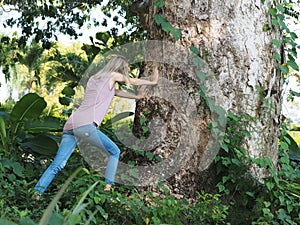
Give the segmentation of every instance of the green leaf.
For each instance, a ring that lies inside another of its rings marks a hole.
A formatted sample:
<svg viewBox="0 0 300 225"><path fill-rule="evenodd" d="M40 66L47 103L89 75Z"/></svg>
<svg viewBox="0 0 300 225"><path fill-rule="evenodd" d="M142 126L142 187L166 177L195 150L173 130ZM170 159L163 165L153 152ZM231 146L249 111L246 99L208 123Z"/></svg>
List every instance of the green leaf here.
<svg viewBox="0 0 300 225"><path fill-rule="evenodd" d="M68 97L59 97L59 102L60 104L65 106L69 106L72 101L72 99Z"/></svg>
<svg viewBox="0 0 300 225"><path fill-rule="evenodd" d="M178 41L181 37L181 30L177 28L175 28L171 30L171 33L173 37L175 40L176 41Z"/></svg>
<svg viewBox="0 0 300 225"><path fill-rule="evenodd" d="M149 152L146 152L146 157L147 155L148 160L152 161L154 156L153 153Z"/></svg>
<svg viewBox="0 0 300 225"><path fill-rule="evenodd" d="M275 186L274 183L270 182L267 182L266 185L267 188L270 192L274 187Z"/></svg>
<svg viewBox="0 0 300 225"><path fill-rule="evenodd" d="M274 54L274 58L279 62L281 62L281 55L279 53L275 52Z"/></svg>
<svg viewBox="0 0 300 225"><path fill-rule="evenodd" d="M75 95L75 90L72 88L68 86L67 86L62 90L62 94L67 95L65 96L71 97Z"/></svg>
<svg viewBox="0 0 300 225"><path fill-rule="evenodd" d="M270 30L271 30L271 28L269 24L264 24L262 30L264 31L262 32L266 32Z"/></svg>
<svg viewBox="0 0 300 225"><path fill-rule="evenodd" d="M81 224L81 215L79 214L73 214L69 216L68 219L68 224L71 225Z"/></svg>
<svg viewBox="0 0 300 225"><path fill-rule="evenodd" d="M121 120L131 116L135 114L134 113L129 111L125 112L123 112L118 114L112 118L108 120L103 124L101 124L101 129L108 129L112 127L113 123L115 123Z"/></svg>
<svg viewBox="0 0 300 225"><path fill-rule="evenodd" d="M280 48L281 44L281 42L279 40L275 39L273 39L272 42L277 48Z"/></svg>
<svg viewBox="0 0 300 225"><path fill-rule="evenodd" d="M204 82L206 79L206 74L201 71L197 70L199 71L196 71L196 73L197 77L201 80L200 81Z"/></svg>
<svg viewBox="0 0 300 225"><path fill-rule="evenodd" d="M161 162L162 160L162 158L161 157L156 155L155 157L156 161Z"/></svg>
<svg viewBox="0 0 300 225"><path fill-rule="evenodd" d="M278 4L277 5L277 9L282 13L286 12L285 11L284 7L282 5Z"/></svg>
<svg viewBox="0 0 300 225"><path fill-rule="evenodd" d="M289 53L294 57L297 58L298 56L296 48L291 48L293 49L288 49Z"/></svg>
<svg viewBox="0 0 300 225"><path fill-rule="evenodd" d="M3 140L5 139L7 135L6 130L6 123L4 118L0 115L0 131L1 139Z"/></svg>
<svg viewBox="0 0 300 225"><path fill-rule="evenodd" d="M296 92L296 91L291 90L289 91L292 96L300 97L300 92Z"/></svg>
<svg viewBox="0 0 300 225"><path fill-rule="evenodd" d="M40 135L38 135L32 138L28 138L18 144L24 149L30 151L35 152L42 155L50 156L54 156L57 151L58 147L57 143L54 139L49 137L49 136L42 134Z"/></svg>
<svg viewBox="0 0 300 225"><path fill-rule="evenodd" d="M29 119L38 118L46 107L46 103L44 99L34 93L29 93L21 98L15 105L11 113L10 119L12 123L12 127L11 129L13 134L16 134L19 129L20 125L22 124L25 119Z"/></svg>
<svg viewBox="0 0 300 225"><path fill-rule="evenodd" d="M121 120L131 116L135 114L134 113L129 111L127 112L123 112L118 114L111 119L111 122L114 123Z"/></svg>
<svg viewBox="0 0 300 225"><path fill-rule="evenodd" d="M34 93L29 93L21 98L16 104L12 110L10 119L14 122L17 122L22 121L26 118L38 118L46 107L47 104L43 98Z"/></svg>
<svg viewBox="0 0 300 225"><path fill-rule="evenodd" d="M270 8L269 13L272 15L270 16L276 17L277 13L277 9L273 8Z"/></svg>
<svg viewBox="0 0 300 225"><path fill-rule="evenodd" d="M289 148L288 144L284 142L283 141L280 145L280 147L284 150L288 150Z"/></svg>
<svg viewBox="0 0 300 225"><path fill-rule="evenodd" d="M12 165L13 170L14 174L18 175L19 177L23 177L24 168L23 165L22 167L20 163L16 162L15 161Z"/></svg>
<svg viewBox="0 0 300 225"><path fill-rule="evenodd" d="M110 32L97 32L96 35L96 39L97 39L103 42L103 43L107 43L111 36L109 33Z"/></svg>
<svg viewBox="0 0 300 225"><path fill-rule="evenodd" d="M7 139L6 124L5 120L0 114L0 136L4 149L6 149L7 145Z"/></svg>
<svg viewBox="0 0 300 225"><path fill-rule="evenodd" d="M142 126L143 133L147 133L149 130L149 128L145 126Z"/></svg>
<svg viewBox="0 0 300 225"><path fill-rule="evenodd" d="M289 150L288 153L290 159L296 161L300 162L300 154L299 153L292 150Z"/></svg>
<svg viewBox="0 0 300 225"><path fill-rule="evenodd" d="M13 174L8 174L7 177L9 181L13 183L14 181L15 183L16 178L17 177Z"/></svg>
<svg viewBox="0 0 300 225"><path fill-rule="evenodd" d="M251 197L254 198L255 198L255 196L253 192L251 192L247 191L246 194Z"/></svg>
<svg viewBox="0 0 300 225"><path fill-rule="evenodd" d="M42 121L38 120L29 120L25 122L24 128L26 131L33 132L40 132L55 131L59 131L62 129L61 124L59 119L54 117L44 117Z"/></svg>
<svg viewBox="0 0 300 225"><path fill-rule="evenodd" d="M30 219L28 218L22 218L20 221L19 225L36 225L36 223ZM1 221L0 223L1 225Z"/></svg>
<svg viewBox="0 0 300 225"><path fill-rule="evenodd" d="M226 150L224 151L228 153L229 151L229 149L227 145L228 144L222 143L221 148L224 150Z"/></svg>
<svg viewBox="0 0 300 225"><path fill-rule="evenodd" d="M240 164L241 166L241 161L237 159L233 158L231 161L232 163L239 166Z"/></svg>
<svg viewBox="0 0 300 225"><path fill-rule="evenodd" d="M290 32L290 35L293 40L296 40L298 37L296 33L292 32Z"/></svg>
<svg viewBox="0 0 300 225"><path fill-rule="evenodd" d="M280 26L278 21L276 20L278 19L272 19L272 24L276 27L274 28L279 29Z"/></svg>
<svg viewBox="0 0 300 225"><path fill-rule="evenodd" d="M156 14L154 17L154 19L158 25L160 25L166 21L165 18L166 17L162 14Z"/></svg>
<svg viewBox="0 0 300 225"><path fill-rule="evenodd" d="M292 68L297 71L299 71L299 67L296 62L292 60L288 60L287 62L287 66L288 65Z"/></svg>
<svg viewBox="0 0 300 225"><path fill-rule="evenodd" d="M156 2L155 0L154 6L158 9L159 9L163 8L165 4L164 0L157 0Z"/></svg>
<svg viewBox="0 0 300 225"><path fill-rule="evenodd" d="M289 54L288 55L288 60L293 61L295 61L295 59L293 55Z"/></svg>
<svg viewBox="0 0 300 225"><path fill-rule="evenodd" d="M281 25L284 26L285 29L289 29L288 28L284 22L285 19L285 15L283 14L278 14L277 17L278 18Z"/></svg>
<svg viewBox="0 0 300 225"><path fill-rule="evenodd" d="M142 113L145 115L147 115L151 113L153 111L149 110L147 110Z"/></svg>
<svg viewBox="0 0 300 225"><path fill-rule="evenodd" d="M239 120L239 119L236 115L231 112L228 113L228 118L232 119L233 121L238 122Z"/></svg>
<svg viewBox="0 0 300 225"><path fill-rule="evenodd" d="M0 219L0 224L3 225L17 225L17 224L10 221L4 219Z"/></svg>
<svg viewBox="0 0 300 225"><path fill-rule="evenodd" d="M288 133L286 133L284 137L288 139L288 142L286 141L288 145L288 149L296 152L299 154L300 154L300 147L299 149L298 145L291 135Z"/></svg>
<svg viewBox="0 0 300 225"><path fill-rule="evenodd" d="M135 150L135 154L143 156L145 155L145 151L143 150Z"/></svg>
<svg viewBox="0 0 300 225"><path fill-rule="evenodd" d="M162 30L166 32L166 33L170 33L172 30L173 29L174 29L172 25L168 22L164 22L160 25L162 26Z"/></svg>
<svg viewBox="0 0 300 225"><path fill-rule="evenodd" d="M280 70L285 74L288 74L289 72L289 68L285 65L279 65Z"/></svg>
<svg viewBox="0 0 300 225"><path fill-rule="evenodd" d="M230 181L230 177L228 176L223 176L222 179L222 183L225 184L229 179Z"/></svg>
<svg viewBox="0 0 300 225"><path fill-rule="evenodd" d="M226 189L224 185L220 183L217 184L217 185L219 192L221 192L225 190Z"/></svg>
<svg viewBox="0 0 300 225"><path fill-rule="evenodd" d="M278 211L278 219L282 221L286 220L287 216L288 217L284 209L282 208L281 207ZM279 199L281 200L281 203L282 205L285 200L283 199ZM282 197L281 195L280 197Z"/></svg>
<svg viewBox="0 0 300 225"><path fill-rule="evenodd" d="M96 206L96 207L104 219L107 220L108 218L108 213L99 205Z"/></svg>
<svg viewBox="0 0 300 225"><path fill-rule="evenodd" d="M199 49L194 46L190 46L189 48L191 52L192 52L196 55L199 55L200 53Z"/></svg>
<svg viewBox="0 0 300 225"><path fill-rule="evenodd" d="M140 117L140 123L141 125L145 123L147 120L148 119L144 117Z"/></svg>
<svg viewBox="0 0 300 225"><path fill-rule="evenodd" d="M63 225L64 223L64 217L56 212L54 212L51 216L49 221L49 225Z"/></svg>
<svg viewBox="0 0 300 225"><path fill-rule="evenodd" d="M193 63L198 69L204 66L205 64L205 62L201 57L197 56L198 57L193 57L192 62L193 60Z"/></svg>

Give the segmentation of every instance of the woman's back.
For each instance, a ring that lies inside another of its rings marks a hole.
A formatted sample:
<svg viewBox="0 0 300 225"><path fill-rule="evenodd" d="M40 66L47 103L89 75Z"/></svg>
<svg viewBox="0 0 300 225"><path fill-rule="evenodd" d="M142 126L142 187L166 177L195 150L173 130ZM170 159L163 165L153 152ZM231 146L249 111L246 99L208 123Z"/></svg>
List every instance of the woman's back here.
<svg viewBox="0 0 300 225"><path fill-rule="evenodd" d="M96 76L91 76L88 81L86 86L84 98L81 104L78 109L74 112L72 114L69 118L64 127L64 130L70 130L84 125L91 124L94 122L99 125L102 121L107 111L114 96L115 92L114 86L110 89L110 76L102 76L94 77Z"/></svg>

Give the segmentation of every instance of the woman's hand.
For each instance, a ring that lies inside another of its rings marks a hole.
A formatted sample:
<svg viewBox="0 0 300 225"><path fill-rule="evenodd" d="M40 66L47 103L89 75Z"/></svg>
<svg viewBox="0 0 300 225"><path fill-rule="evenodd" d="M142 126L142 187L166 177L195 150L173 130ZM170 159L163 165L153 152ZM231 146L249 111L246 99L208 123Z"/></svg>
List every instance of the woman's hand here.
<svg viewBox="0 0 300 225"><path fill-rule="evenodd" d="M153 70L153 72L151 76L150 75L150 80L138 78L129 78L129 83L132 85L140 86L147 85L156 85L158 81L158 65L156 65ZM112 75L113 82L126 82L126 81L123 75L117 72L113 72Z"/></svg>
<svg viewBox="0 0 300 225"><path fill-rule="evenodd" d="M144 93L140 93L136 95L136 99L141 99L146 97L146 94Z"/></svg>
<svg viewBox="0 0 300 225"><path fill-rule="evenodd" d="M140 86L140 88L138 88L136 97L138 98L136 99L141 99L146 97L145 88L145 86Z"/></svg>

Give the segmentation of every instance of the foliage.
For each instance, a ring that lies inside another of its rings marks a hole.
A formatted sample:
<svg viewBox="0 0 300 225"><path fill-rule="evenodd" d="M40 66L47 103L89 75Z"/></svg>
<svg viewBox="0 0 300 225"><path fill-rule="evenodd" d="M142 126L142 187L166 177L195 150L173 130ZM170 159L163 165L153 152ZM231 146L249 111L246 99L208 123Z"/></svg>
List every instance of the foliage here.
<svg viewBox="0 0 300 225"><path fill-rule="evenodd" d="M77 24L80 29L83 25L89 18L87 13L83 14L79 11L73 10L78 8L88 12L90 11L87 5L93 6L95 3L95 1L86 1L86 4L77 2L67 1L65 4L64 1L52 1L42 2L39 4L35 4L38 2L29 0L30 1L14 1L13 5L15 6L12 10L18 11L22 13L20 18L16 17L8 19L6 22L6 26L13 26L16 24L22 27L22 31L23 35L20 39L25 46L27 37L34 36L36 42L41 41L45 49L51 49L51 38L57 40L56 32L59 31L60 33L67 34L76 38L78 37L74 24ZM40 16L44 22L46 19L47 26L41 26L39 22L36 21ZM8 6L13 3L10 1L4 1L4 7L7 3ZM8 10L11 11L11 6Z"/></svg>
<svg viewBox="0 0 300 225"><path fill-rule="evenodd" d="M0 64L2 68L2 72L7 75L6 78L9 79L10 79L10 75L9 70L10 66L14 66L18 60L18 44L19 40L18 39L15 35L11 37L5 36L1 34L0 35Z"/></svg>
<svg viewBox="0 0 300 225"><path fill-rule="evenodd" d="M148 123L152 120L148 117L151 117L151 110L144 110L139 118L139 121L140 131L135 133L135 134L138 138L132 143L130 144L130 148L125 146L122 148L124 152L122 161L123 160L130 165L152 165L156 163L161 162L162 160L161 156L152 152L156 149L148 149L146 152L144 148L143 149L144 143L150 133L149 130ZM129 128L133 129L133 125ZM125 130L127 129L122 129Z"/></svg>
<svg viewBox="0 0 300 225"><path fill-rule="evenodd" d="M215 181L219 193L224 193L226 197L223 199L231 205L229 212L228 221L233 224L299 224L300 218L299 210L300 186L300 172L298 163L290 160L288 153L294 145L284 126L282 129L280 140L279 171L273 164L272 160L268 158L251 158L243 147L245 143L245 138L251 136L246 129L248 120L252 118L247 115L237 116L229 113L228 120L228 125L221 151L215 160L213 171L217 173L219 178ZM249 172L249 167L254 164L260 168L265 168L268 174L262 182L257 181Z"/></svg>
<svg viewBox="0 0 300 225"><path fill-rule="evenodd" d="M116 185L110 193L103 190L105 183L101 181L103 176L90 170L86 167L79 169L72 175L74 170L70 166L58 179L58 183L70 177L59 191L55 185L51 186L37 207L31 199L34 178L39 175L31 172L34 167L41 173L41 169L28 161L13 157L13 154L1 160L0 172L1 178L1 191L0 199L1 223L20 224L42 224L48 219L50 224L161 224L165 223L170 224L295 224L299 222L300 173L298 164L289 160L287 153L292 143L283 128L280 142L281 153L279 163L280 169L277 173L269 159L253 159L248 156L244 148L245 139L251 135L246 130L249 119L254 119L247 115L239 116L229 113L227 120L228 125L222 146L222 150L216 158L212 169L219 179L215 180L217 189L215 193L201 192L193 199L176 198L163 185L159 185L154 192L147 192L132 187ZM249 167L252 162L259 166L268 168L269 175L262 184L254 179L249 172ZM125 113L116 116L101 126L109 133L112 127L110 123L126 117L131 114ZM70 163L74 165L82 165L81 158L73 158ZM16 107L12 115L16 115L20 108ZM6 151L1 147L1 154ZM141 122L145 126L145 118ZM20 101L18 105L25 104ZM35 99L41 100L35 96Z"/></svg>
<svg viewBox="0 0 300 225"><path fill-rule="evenodd" d="M156 14L154 18L157 24L161 26L163 31L167 33L167 34L171 33L176 42L178 40L181 38L181 32L178 28L174 28L168 21L167 23L165 16L162 14Z"/></svg>
<svg viewBox="0 0 300 225"><path fill-rule="evenodd" d="M267 193L264 197L264 199L259 199L257 202L259 207L258 209L262 211L262 215L258 219L256 224L299 224L300 220L300 213L299 215L300 206L299 202L300 198L300 173L298 164L290 161L288 154L289 149L291 145L290 136L286 136L286 131L284 128L281 133L280 142L280 152L279 165L277 165L281 168L277 171L272 164L271 160L255 160L258 165L262 167L268 168L270 176L266 178L264 183Z"/></svg>
<svg viewBox="0 0 300 225"><path fill-rule="evenodd" d="M105 6L102 0L90 0L83 2L74 1L70 0L66 1L41 1L40 4L36 4L36 1L28 0L27 1L19 0L9 1L11 0L6 0L0 3L0 7L3 3L3 11L21 12L20 16L16 15L5 22L5 26L13 27L15 24L22 28L23 37L20 37L20 42L25 45L28 38L33 37L37 43L42 42L43 47L46 49L50 49L54 41L58 41L58 33L66 34L76 39L83 34L77 31L86 23L91 24L93 21L94 26L98 27L102 26L104 28L108 26L107 19L112 19L116 24L116 26L110 28L109 33L112 37L118 37L118 28L127 27L128 29L128 33L131 33L131 38L134 36L139 39L143 36L143 31L139 31L140 28L136 25L138 22L137 17L129 10L133 0L125 0L109 1ZM100 10L105 14L106 18L99 17L95 18L91 18L90 12L94 7ZM125 17L125 22L120 21L120 17ZM112 11L116 12L114 16L112 16ZM37 21L40 17L43 21ZM116 42L120 43L120 39Z"/></svg>
<svg viewBox="0 0 300 225"><path fill-rule="evenodd" d="M61 129L61 125L59 119L48 116L41 118L40 117L46 107L46 103L43 98L34 93L30 93L22 97L15 105L10 113L6 112L1 112L1 134L2 146L0 146L3 150L2 153L4 157L11 157L13 149L18 149L22 152L26 151L33 152L37 152L41 154L50 155L57 151L57 145L54 137L46 132L53 131L57 131ZM44 146L45 141L48 145Z"/></svg>
<svg viewBox="0 0 300 225"><path fill-rule="evenodd" d="M175 28L166 20L165 16L161 13L157 13L154 17L154 19L157 24L157 25L161 26L162 30L166 33L169 34L170 32L175 41L178 41L181 37L181 30L177 28ZM162 10L165 4L163 0L158 0L156 1L155 1L154 5L158 10Z"/></svg>
<svg viewBox="0 0 300 225"><path fill-rule="evenodd" d="M239 224L245 220L244 224L249 224L250 221L253 221L253 211L251 210L255 204L255 197L262 192L262 187L249 172L249 168L250 166L248 158L247 151L244 149L245 141L250 135L247 129L248 121L252 119L249 115L240 116L229 113L227 119L227 128L219 154L216 156L214 164L212 167L212 172L217 174L215 182L219 193L223 193L228 197L224 198L226 202L230 203L231 207L229 213L229 221L233 224Z"/></svg>
<svg viewBox="0 0 300 225"><path fill-rule="evenodd" d="M78 168L66 182L61 189L55 196L44 212L41 218L28 211L27 216L19 220L20 215L16 214L15 223L21 224L25 219L31 224L35 224L34 219L40 222L37 224L47 224L51 225L68 224L70 225L81 224L165 224L225 224L228 207L223 205L220 200L220 195L215 194L199 193L198 197L193 204L184 199L177 199L165 190L161 189L161 195L155 195L150 192L141 194L131 187L115 187L110 194L103 190L105 183L97 181L99 175L91 173L87 168L82 169ZM8 215L2 214L2 219L0 222L7 221ZM42 200L41 210L43 210L43 206L46 202ZM81 175L75 179L77 180L73 180L76 174ZM71 196L77 196L75 197L68 198ZM29 214L32 219L28 218Z"/></svg>
<svg viewBox="0 0 300 225"><path fill-rule="evenodd" d="M0 4L2 12L13 16L4 23L4 26L11 26L18 25L22 30L22 37L17 37L16 33L12 37L5 35L1 35L0 40L0 61L2 70L6 77L7 81L12 78L13 71L15 71L15 76L14 83L20 83L17 91L23 95L25 85L31 92L33 83L40 84L40 87L33 90L40 94L45 93L52 94L54 87L64 84L70 89L75 88L85 72L92 63L96 55L103 54L117 46L130 42L146 38L143 30L137 25L138 21L137 16L130 11L132 0L126 0L110 1L104 6L101 1L93 0L85 1L85 3L79 3L75 1L37 1L17 1L1 1ZM99 27L99 31L94 37L90 36L91 44L84 44L81 48L85 54L78 53L78 51L64 54L57 48L58 34L66 34L76 38L80 36L80 29L84 23L89 23L88 20L93 21L95 27ZM59 103L65 106L69 106L72 102L73 95L62 93L59 99ZM16 65L24 65L28 70L28 78L19 77L21 72L16 70ZM90 12L95 7L106 15L105 17L90 18ZM116 24L116 26L108 28L107 18L111 18ZM123 34L117 30L123 27L128 28L128 31ZM71 109L69 108L65 114L69 114ZM112 18L112 14L119 15ZM126 18L126 20L120 20L120 18ZM41 87L47 87L47 89L41 89ZM44 84L41 80L43 76ZM42 69L39 67L43 65Z"/></svg>
<svg viewBox="0 0 300 225"><path fill-rule="evenodd" d="M295 32L291 31L288 26L286 16L290 15L298 20L298 14L288 13L293 11L293 1L283 1L281 4L279 1L275 1L275 7L270 8L269 12L271 16L272 20L272 24L276 29L281 31L281 35L282 35L281 39L273 39L273 45L279 50L274 55L275 59L278 61L280 69L284 75L288 75L291 70L299 71L299 67L296 62L297 55L297 51L300 47L296 40L298 37ZM268 25L266 25L267 29L264 29L265 32L272 28Z"/></svg>
<svg viewBox="0 0 300 225"><path fill-rule="evenodd" d="M284 129L287 130L287 131L284 136L285 141L288 143L288 152L287 152L289 156L290 160L297 162L299 162L300 160L300 149L297 143L299 143L299 139L297 139L293 133L295 133L295 132L291 131L286 128Z"/></svg>
<svg viewBox="0 0 300 225"><path fill-rule="evenodd" d="M241 117L229 113L228 120L228 126L220 154L216 158L214 168L220 179L216 181L217 193L200 192L193 200L175 197L161 184L155 192L147 192L126 186L115 186L110 193L103 190L105 183L99 180L102 176L86 168L77 170L76 179L72 176L57 194L54 187L50 187L49 191L41 201L39 207L34 206L31 199L33 182L29 182L32 178L28 174L28 162L16 161L12 159L2 160L1 172L2 180L1 184L9 203L9 208L6 198L1 198L1 219L7 223L13 218L13 222L17 224L35 224L44 220L47 216L50 224L78 224L167 224L299 224L300 173L298 164L290 161L286 153L290 145L289 138L285 137L286 132L283 128L280 143L281 152L279 162L280 169L277 173L269 159L253 159L248 156L243 146L246 137L250 135L245 129L247 121L252 118L247 115ZM265 178L264 183L257 182L249 173L249 166L252 162L259 166L268 168L269 176ZM67 173L60 178L60 182L73 171L69 168ZM53 199L50 205L48 199ZM15 200L11 201L12 196ZM109 129L109 125L105 128Z"/></svg>

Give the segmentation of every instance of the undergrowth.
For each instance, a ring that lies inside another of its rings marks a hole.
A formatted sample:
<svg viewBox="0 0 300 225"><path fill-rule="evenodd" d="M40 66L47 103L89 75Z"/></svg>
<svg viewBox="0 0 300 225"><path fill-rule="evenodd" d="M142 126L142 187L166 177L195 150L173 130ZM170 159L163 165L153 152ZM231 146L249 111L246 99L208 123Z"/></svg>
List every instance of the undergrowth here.
<svg viewBox="0 0 300 225"><path fill-rule="evenodd" d="M250 117L229 114L227 120L228 125L221 149L209 171L213 176L211 184L215 184L217 191L212 193L201 191L193 200L175 197L160 183L157 187L158 192L148 192L136 187L121 185L115 185L111 192L103 191L104 184L102 175L92 171L82 162L79 153L74 154L63 173L59 174L44 195L41 201L35 203L32 199L33 192L32 188L44 169L38 162L25 160L20 153L11 154L10 158L2 157L0 167L0 203L1 225L12 224L24 225L45 224L55 225L64 224L72 225L79 224L197 224L300 224L300 175L298 162L290 160L288 153L290 143L286 135L286 129L282 128L279 144L279 157L278 166L275 167L270 159L254 159L249 156L244 148L245 140L252 135L246 129ZM268 175L260 182L249 173L249 167L254 164L266 170ZM78 165L83 166L77 170Z"/></svg>

